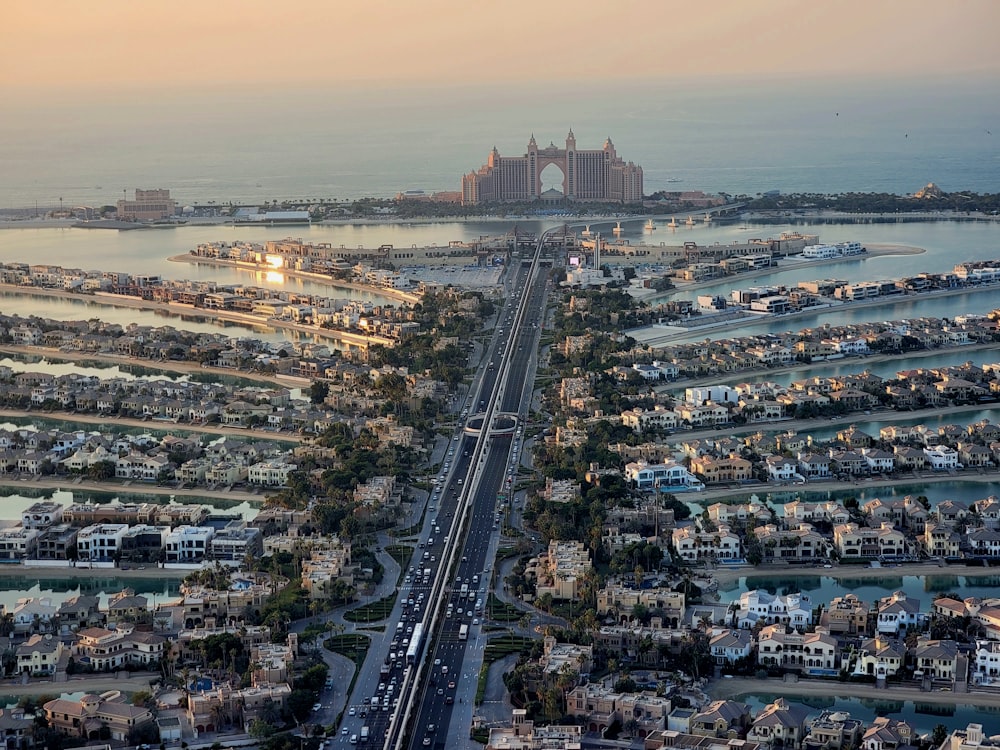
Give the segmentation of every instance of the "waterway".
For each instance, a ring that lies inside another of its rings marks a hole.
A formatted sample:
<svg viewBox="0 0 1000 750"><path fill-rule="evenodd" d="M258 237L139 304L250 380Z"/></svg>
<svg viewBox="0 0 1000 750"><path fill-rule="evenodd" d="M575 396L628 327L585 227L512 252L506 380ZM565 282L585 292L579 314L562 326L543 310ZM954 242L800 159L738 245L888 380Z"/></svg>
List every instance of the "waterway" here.
<svg viewBox="0 0 1000 750"><path fill-rule="evenodd" d="M68 490L54 490L46 488L33 488L26 481L23 486L0 485L0 521L12 522L20 519L21 513L33 504L40 501L54 501L66 506L75 503L109 504L113 502L132 503L172 504L173 495L147 494L139 490L128 492L84 490L80 489ZM216 497L186 496L177 498L177 503L206 506L211 513L218 513L250 520L258 513L259 507L246 501L228 501Z"/></svg>
<svg viewBox="0 0 1000 750"><path fill-rule="evenodd" d="M290 291L299 291L346 299L361 299L394 302L391 298L372 292L340 288L282 274L225 266L201 265L168 261L170 257L189 253L199 244L217 241L262 243L292 237L311 243L330 243L333 247L356 248L376 248L386 244L401 247L438 245L447 246L450 241L472 241L505 233L515 221L492 221L319 225L282 227L215 225L185 225L167 229L120 231L43 227L7 228L0 232L0 262L48 263L65 267L136 272L172 279L214 280L222 284L251 284ZM539 221L517 221L524 231L537 233L544 227Z"/></svg>
<svg viewBox="0 0 1000 750"><path fill-rule="evenodd" d="M856 484L844 484L842 489L819 491L804 489L769 490L763 487L755 491L750 490L730 496L724 501L728 504L740 504L755 499L774 507L779 517L783 517L783 504L797 500L808 502L836 501L842 502L849 498L856 498L860 505L875 498L902 498L908 495L927 497L930 509L934 509L941 501L952 500L963 502L970 505L976 501L995 495L1000 496L1000 479L988 482L971 482L958 480L929 483L916 481L888 486L872 487L863 482ZM698 502L688 497L684 498L694 514L700 514L714 501Z"/></svg>
<svg viewBox="0 0 1000 750"><path fill-rule="evenodd" d="M816 717L824 710L843 711L849 713L851 717L868 725L877 717L882 716L906 720L918 734L930 734L938 724L942 724L949 730L964 729L971 723L981 723L988 736L998 731L1000 724L1000 708L972 705L974 697L970 696L970 703L966 705L953 705L895 700L891 699L891 691L887 691L885 699L806 696L785 697L791 702L800 703L811 710L810 718ZM753 693L737 696L737 700L747 703L755 714L774 701L776 696L764 693Z"/></svg>
<svg viewBox="0 0 1000 750"><path fill-rule="evenodd" d="M109 598L126 588L132 589L137 594L146 596L152 606L176 600L180 594L178 578L158 578L151 570L149 578L135 578L97 577L90 579L79 577L60 577L58 570L25 570L24 574L3 577L3 588L0 592L0 603L8 613L17 605L19 599L30 598L48 599L55 607L80 594L94 595L99 598L101 608L106 608Z"/></svg>
<svg viewBox="0 0 1000 750"><path fill-rule="evenodd" d="M923 611L929 610L931 602L938 594L957 593L961 599L968 597L995 597L1000 586L1000 570L993 574L985 572L981 575L961 575L944 573L924 576L908 576L894 575L890 567L877 581L862 577L855 578L845 577L837 579L819 574L812 576L783 576L779 573L770 573L741 577L734 583L720 588L718 592L720 602L727 604L738 599L743 592L754 590L764 590L772 594L804 593L810 596L814 606L825 605L837 597L853 593L863 601L872 603L898 590L904 591L908 597L920 601Z"/></svg>
<svg viewBox="0 0 1000 750"><path fill-rule="evenodd" d="M1000 361L1000 353L995 348L965 349L959 347L937 352L920 357L912 356L903 356L880 359L864 357L848 357L827 362L818 361L808 365L775 372L764 369L739 373L724 374L711 378L714 384L730 384L765 381L787 388L792 382L813 377L826 378L854 374L866 371L884 379L894 379L900 371L919 369L931 369L969 362L978 367ZM685 389L691 384L682 382L666 392L682 397Z"/></svg>
<svg viewBox="0 0 1000 750"><path fill-rule="evenodd" d="M292 334L279 332L264 326L252 326L225 320L188 315L179 316L160 310L146 310L98 303L81 295L59 297L17 294L0 288L0 313L25 317L34 316L61 321L97 320L126 327L132 324L154 327L170 326L177 329L198 333L226 333L236 338L251 337L272 343L288 341Z"/></svg>

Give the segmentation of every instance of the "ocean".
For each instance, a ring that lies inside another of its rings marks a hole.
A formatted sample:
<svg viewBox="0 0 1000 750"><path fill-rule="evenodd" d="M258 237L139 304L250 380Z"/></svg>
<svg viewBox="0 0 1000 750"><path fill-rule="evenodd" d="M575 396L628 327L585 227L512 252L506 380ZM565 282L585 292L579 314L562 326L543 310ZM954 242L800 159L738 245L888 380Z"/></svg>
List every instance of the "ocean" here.
<svg viewBox="0 0 1000 750"><path fill-rule="evenodd" d="M111 204L136 188L168 188L179 202L260 203L276 199L391 197L401 190L458 191L462 174L479 169L495 144L502 155L521 156L532 133L542 146L552 141L561 146L572 127L580 149L599 149L610 136L621 156L644 166L646 194L659 190L699 190L751 195L767 191L836 193L880 191L908 194L933 181L946 190L1000 191L1000 80L985 78L944 79L923 73L909 80L766 80L712 79L566 86L536 81L520 87L352 89L253 87L157 89L144 96L117 94L113 86L46 98L33 94L7 94L0 130L0 209L40 206Z"/></svg>

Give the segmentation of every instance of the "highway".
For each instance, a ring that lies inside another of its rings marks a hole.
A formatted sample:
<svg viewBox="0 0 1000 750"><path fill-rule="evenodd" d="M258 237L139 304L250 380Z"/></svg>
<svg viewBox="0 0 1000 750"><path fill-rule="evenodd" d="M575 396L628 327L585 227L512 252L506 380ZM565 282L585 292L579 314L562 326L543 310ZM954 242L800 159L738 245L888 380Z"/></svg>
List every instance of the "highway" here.
<svg viewBox="0 0 1000 750"><path fill-rule="evenodd" d="M454 709L471 708L481 656L480 627L499 536L500 511L498 494L507 495L513 484L523 435L523 419L530 404L537 348L546 296L547 268L537 268L542 237L532 262L524 261L506 273L507 300L461 413L460 426L451 439L426 510L413 555L390 617L384 621L384 631L364 631L371 639L370 650L354 687L335 744L341 747L445 747L447 736L468 736L468 713L464 711L462 724L453 721ZM479 645L478 659L467 661L469 648ZM480 435L482 424L494 425L487 438ZM414 637L423 630L423 639L414 649Z"/></svg>
<svg viewBox="0 0 1000 750"><path fill-rule="evenodd" d="M450 586L446 591L445 615L434 650L425 654L426 678L418 692L420 703L408 736L395 747L442 749L455 746L455 740L467 738L485 637L481 631L484 607L487 600L499 536L500 520L514 483L523 439L523 427L530 403L547 286L545 267L529 276L521 268L515 279L515 292L500 317L497 332L499 339L487 365L480 410L495 406L495 413L517 416L508 431L492 434L484 446L470 499L469 526ZM468 635L462 639L463 626Z"/></svg>

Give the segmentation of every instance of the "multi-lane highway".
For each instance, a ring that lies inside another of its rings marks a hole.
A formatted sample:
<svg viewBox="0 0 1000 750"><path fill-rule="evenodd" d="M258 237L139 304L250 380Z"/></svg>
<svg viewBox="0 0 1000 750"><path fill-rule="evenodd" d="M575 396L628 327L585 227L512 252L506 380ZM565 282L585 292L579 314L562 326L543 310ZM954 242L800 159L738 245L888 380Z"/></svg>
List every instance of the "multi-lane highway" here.
<svg viewBox="0 0 1000 750"><path fill-rule="evenodd" d="M469 736L467 701L474 699L483 641L480 630L498 540L503 504L509 501L522 446L524 419L528 412L534 380L534 366L546 296L547 274L541 272L525 274L524 269L516 276L513 298L502 313L497 327L498 345L486 367L488 373L495 373L494 388L484 388L479 407L497 413L497 426L511 425L509 430L493 431L485 441L469 502L470 507L468 531L459 541L462 554L456 566L444 605L445 615L434 650L425 655L428 676L420 694L419 710L409 729L409 747L453 748L455 739ZM507 422L506 414L515 418Z"/></svg>
<svg viewBox="0 0 1000 750"><path fill-rule="evenodd" d="M542 237L533 260L510 270L506 277L507 299L461 415L461 426L450 442L428 504L414 554L403 581L396 606L381 633L375 631L365 668L360 672L343 720L339 743L390 748L445 746L447 736L467 736L469 726L451 726L455 708L465 708L475 695L476 671L466 669L467 648L477 646L499 532L502 499L510 496L523 439L523 426L530 402L535 361L546 297L547 273L538 265Z"/></svg>

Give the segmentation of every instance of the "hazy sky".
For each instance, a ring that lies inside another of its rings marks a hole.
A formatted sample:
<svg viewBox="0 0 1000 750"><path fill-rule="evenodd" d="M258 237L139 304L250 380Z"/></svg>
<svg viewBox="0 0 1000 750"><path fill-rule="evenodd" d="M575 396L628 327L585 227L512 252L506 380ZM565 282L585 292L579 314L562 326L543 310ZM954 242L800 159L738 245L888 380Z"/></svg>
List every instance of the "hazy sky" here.
<svg viewBox="0 0 1000 750"><path fill-rule="evenodd" d="M23 89L110 87L155 90L164 86L375 82L438 85L534 80L653 79L707 75L865 75L880 76L1000 72L995 35L1000 26L1000 0L711 0L706 4L683 0L479 0L301 0L287 3L255 0L173 0L161 4L129 0L7 0L0 30L0 88Z"/></svg>

